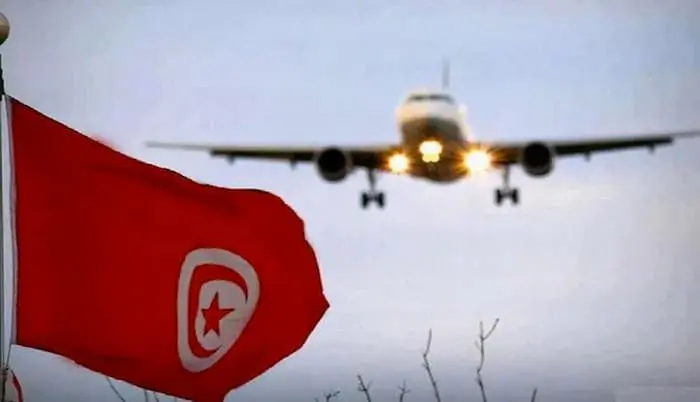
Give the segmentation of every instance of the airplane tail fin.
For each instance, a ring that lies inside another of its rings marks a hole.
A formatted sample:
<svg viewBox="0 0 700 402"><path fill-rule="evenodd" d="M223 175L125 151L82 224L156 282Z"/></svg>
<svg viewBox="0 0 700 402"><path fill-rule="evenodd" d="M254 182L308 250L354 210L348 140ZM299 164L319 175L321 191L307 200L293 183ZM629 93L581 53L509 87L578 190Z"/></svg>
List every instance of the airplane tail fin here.
<svg viewBox="0 0 700 402"><path fill-rule="evenodd" d="M446 90L449 88L450 82L450 64L449 59L445 58L443 59L442 68L442 89Z"/></svg>

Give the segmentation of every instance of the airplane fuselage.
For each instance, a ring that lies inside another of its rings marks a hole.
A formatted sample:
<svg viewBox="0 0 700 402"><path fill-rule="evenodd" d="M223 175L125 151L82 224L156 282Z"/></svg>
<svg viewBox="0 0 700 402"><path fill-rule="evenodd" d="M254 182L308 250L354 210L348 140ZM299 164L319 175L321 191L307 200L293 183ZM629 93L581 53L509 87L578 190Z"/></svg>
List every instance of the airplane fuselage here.
<svg viewBox="0 0 700 402"><path fill-rule="evenodd" d="M467 130L463 111L448 94L433 91L413 92L397 109L396 115L403 151L411 162L406 174L434 182L443 183L453 182L467 175L467 171L463 166L464 153L468 145ZM425 149L426 143L440 144L438 149Z"/></svg>

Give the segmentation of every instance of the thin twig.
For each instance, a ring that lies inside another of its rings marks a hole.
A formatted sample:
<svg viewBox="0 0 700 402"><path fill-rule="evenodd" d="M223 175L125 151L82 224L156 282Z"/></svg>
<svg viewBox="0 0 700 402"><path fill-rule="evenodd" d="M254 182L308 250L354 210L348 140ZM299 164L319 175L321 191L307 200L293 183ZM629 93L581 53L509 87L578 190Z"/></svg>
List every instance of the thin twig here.
<svg viewBox="0 0 700 402"><path fill-rule="evenodd" d="M487 402L487 398L482 376L481 372L482 372L485 361L485 343L488 338L492 335L496 328L500 320L499 318L496 318L489 331L484 333L483 321L480 321L480 328L478 341L475 345L479 351L480 355L480 362L476 370L476 377L475 381L479 387L482 398L482 402Z"/></svg>
<svg viewBox="0 0 700 402"><path fill-rule="evenodd" d="M122 402L126 402L126 400L122 395L117 389L112 381L110 377L106 376L105 377L106 381L107 380L109 386L115 394Z"/></svg>
<svg viewBox="0 0 700 402"><path fill-rule="evenodd" d="M538 389L536 388L534 388L531 397L530 402L536 402L536 400Z"/></svg>
<svg viewBox="0 0 700 402"><path fill-rule="evenodd" d="M160 402L158 395L155 391L152 391L152 394L154 398L155 402Z"/></svg>
<svg viewBox="0 0 700 402"><path fill-rule="evenodd" d="M329 402L335 398L340 394L340 391L338 390L332 390L334 391L330 391L324 394L324 398L325 402Z"/></svg>
<svg viewBox="0 0 700 402"><path fill-rule="evenodd" d="M404 402L406 396L410 391L407 387L405 380L404 380L401 386L398 387L399 391L400 391L399 396L399 402Z"/></svg>
<svg viewBox="0 0 700 402"><path fill-rule="evenodd" d="M425 349L422 354L423 360L423 367L428 375L433 391L436 402L441 402L441 396L440 398L439 388L433 374L431 366L430 367L429 356L430 349L432 342L432 329L429 330L428 338Z"/></svg>
<svg viewBox="0 0 700 402"><path fill-rule="evenodd" d="M364 394L365 397L367 402L372 402L370 392L371 382L367 384L364 383L362 376L358 374L357 376L358 380L358 391Z"/></svg>

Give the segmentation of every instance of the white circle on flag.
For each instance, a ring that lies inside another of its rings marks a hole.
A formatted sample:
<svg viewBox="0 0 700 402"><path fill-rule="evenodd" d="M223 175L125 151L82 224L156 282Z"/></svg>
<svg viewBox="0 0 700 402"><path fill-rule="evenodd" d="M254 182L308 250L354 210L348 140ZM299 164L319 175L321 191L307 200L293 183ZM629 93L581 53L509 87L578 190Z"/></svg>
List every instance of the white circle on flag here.
<svg viewBox="0 0 700 402"><path fill-rule="evenodd" d="M258 278L253 266L240 256L227 250L212 248L207 249L197 249L187 254L181 268L178 287L177 310L177 320L178 354L184 368L192 372L200 372L208 369L225 356L242 334L254 312L260 295L260 287ZM211 268L212 265L226 270L220 270L212 277L204 275L208 279L201 283L192 283L195 275Z"/></svg>

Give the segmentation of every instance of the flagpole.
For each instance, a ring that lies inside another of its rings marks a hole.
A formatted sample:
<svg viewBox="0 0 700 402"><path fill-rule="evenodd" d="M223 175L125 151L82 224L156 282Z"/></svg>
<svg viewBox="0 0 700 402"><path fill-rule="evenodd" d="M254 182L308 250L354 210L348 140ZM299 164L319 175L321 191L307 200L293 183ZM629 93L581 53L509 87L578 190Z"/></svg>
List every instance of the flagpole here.
<svg viewBox="0 0 700 402"><path fill-rule="evenodd" d="M0 402L4 402L6 393L6 381L10 362L6 362L5 343L6 330L5 326L6 308L5 299L6 293L5 289L6 259L7 255L5 251L5 221L4 209L5 205L4 198L6 194L10 196L9 188L5 186L4 175L9 166L4 164L10 160L4 156L4 152L6 151L4 141L5 132L4 132L0 123L0 232L0 316L2 320L0 324L0 367L2 368L0 378ZM2 46L9 36L10 26L9 22L5 15L0 12L0 46ZM8 105L5 93L2 65L2 55L0 52L0 98L4 104L7 112Z"/></svg>

